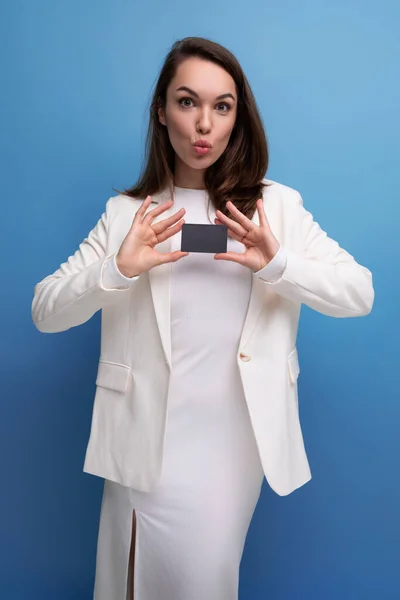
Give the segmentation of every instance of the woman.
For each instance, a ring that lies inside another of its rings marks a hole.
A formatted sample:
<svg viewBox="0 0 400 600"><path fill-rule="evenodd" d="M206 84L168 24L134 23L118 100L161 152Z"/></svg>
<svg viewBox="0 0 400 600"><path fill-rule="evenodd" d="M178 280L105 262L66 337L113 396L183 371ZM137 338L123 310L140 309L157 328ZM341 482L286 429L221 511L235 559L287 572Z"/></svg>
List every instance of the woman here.
<svg viewBox="0 0 400 600"><path fill-rule="evenodd" d="M102 308L102 338L93 417L84 470L105 478L97 551L94 600L235 600L238 596L239 567L248 528L260 494L263 476L278 495L287 495L311 479L299 420L297 388L299 369L296 340L301 303L332 317L364 316L371 312L374 296L371 273L328 236L305 209L298 191L263 178L269 165L266 137L253 94L237 60L226 48L203 38L187 38L174 44L161 71L152 100L145 168L137 185L109 199L104 214L73 256L36 286L31 314L39 331L56 332L81 324ZM183 222L227 226L227 253L190 253L180 250Z"/></svg>

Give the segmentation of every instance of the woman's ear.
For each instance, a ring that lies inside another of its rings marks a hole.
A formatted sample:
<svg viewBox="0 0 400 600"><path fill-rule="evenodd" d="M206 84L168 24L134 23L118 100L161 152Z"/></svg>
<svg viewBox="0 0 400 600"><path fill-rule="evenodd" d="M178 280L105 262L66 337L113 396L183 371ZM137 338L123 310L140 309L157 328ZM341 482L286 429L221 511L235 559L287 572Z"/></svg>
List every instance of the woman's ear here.
<svg viewBox="0 0 400 600"><path fill-rule="evenodd" d="M164 125L166 125L164 112L162 107L159 107L157 111L160 123Z"/></svg>

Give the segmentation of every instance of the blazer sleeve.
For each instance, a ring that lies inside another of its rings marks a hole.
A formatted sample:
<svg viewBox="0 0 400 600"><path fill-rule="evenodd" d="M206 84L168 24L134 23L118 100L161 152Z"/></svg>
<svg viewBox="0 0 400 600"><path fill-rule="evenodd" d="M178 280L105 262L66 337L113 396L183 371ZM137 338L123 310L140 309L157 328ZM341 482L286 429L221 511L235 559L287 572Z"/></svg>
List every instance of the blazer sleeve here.
<svg viewBox="0 0 400 600"><path fill-rule="evenodd" d="M304 208L301 195L297 193L296 214L299 224L304 244L304 250L301 255L284 246L286 257L286 265L281 277L275 281L268 281L261 278L270 289L288 299L306 304L311 308L325 315L335 317L349 317L364 316L371 312L374 301L374 292L371 272L365 267L357 263L352 255L345 250L334 240L328 237L326 233L313 218L312 214Z"/></svg>
<svg viewBox="0 0 400 600"><path fill-rule="evenodd" d="M100 309L114 302L123 294L129 293L131 285L118 288L112 285L112 279L106 275L110 268L110 261L114 259L114 254L106 254L107 240L110 216L111 199L109 199L103 213L95 226L79 246L78 250L52 274L46 277L35 286L31 310L33 322L39 331L50 333L63 331L86 322Z"/></svg>

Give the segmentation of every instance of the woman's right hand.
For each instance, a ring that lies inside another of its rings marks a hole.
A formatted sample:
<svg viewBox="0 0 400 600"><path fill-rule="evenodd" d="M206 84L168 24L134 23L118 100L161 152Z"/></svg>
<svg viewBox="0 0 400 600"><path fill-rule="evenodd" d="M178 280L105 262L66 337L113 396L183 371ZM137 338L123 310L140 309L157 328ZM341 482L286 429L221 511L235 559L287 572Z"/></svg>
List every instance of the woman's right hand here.
<svg viewBox="0 0 400 600"><path fill-rule="evenodd" d="M127 234L116 256L116 263L118 268L123 275L129 278L136 276L158 265L170 262L174 262L190 253L179 250L162 254L153 248L157 245L180 231L184 222L182 218L185 212L184 207L170 217L152 225L154 218L170 208L172 204L172 199L162 204L145 214L147 209L151 202L151 196L148 195L136 213L130 229Z"/></svg>

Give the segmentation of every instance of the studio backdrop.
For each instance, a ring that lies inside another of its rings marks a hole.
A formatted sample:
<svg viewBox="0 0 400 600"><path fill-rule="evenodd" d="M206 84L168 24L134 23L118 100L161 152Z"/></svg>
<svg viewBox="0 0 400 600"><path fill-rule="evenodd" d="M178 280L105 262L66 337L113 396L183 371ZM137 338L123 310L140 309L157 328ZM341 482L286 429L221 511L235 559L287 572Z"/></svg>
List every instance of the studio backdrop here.
<svg viewBox="0 0 400 600"><path fill-rule="evenodd" d="M81 326L56 334L44 334L35 329L30 313L34 285L59 267L76 249L97 222L114 190L133 185L141 171L149 102L162 61L175 40L188 36L208 37L229 48L242 64L258 103L269 139L270 165L267 177L297 189L319 225L373 274L376 297L372 313L365 318L333 319L303 306L297 343L300 357L299 412L313 479L287 497L278 497L265 482L249 531L240 570L240 600L394 600L398 598L400 474L399 409L399 170L399 5L395 0L378 2L360 0L212 3L111 0L55 2L51 0L19 0L3 4L0 25L2 74L1 113L1 329L0 344L1 396L0 597L5 600L92 600L98 525L103 480L82 472L89 432L99 355L100 313Z"/></svg>

